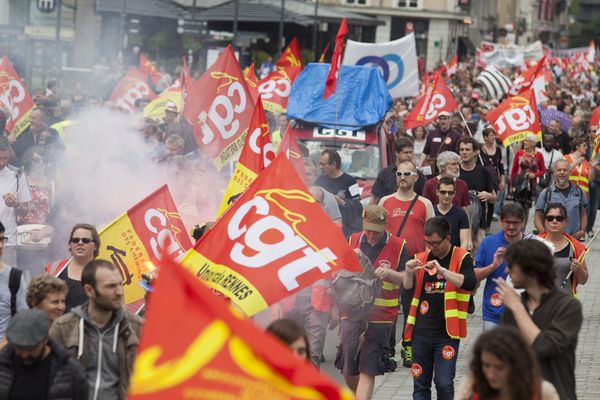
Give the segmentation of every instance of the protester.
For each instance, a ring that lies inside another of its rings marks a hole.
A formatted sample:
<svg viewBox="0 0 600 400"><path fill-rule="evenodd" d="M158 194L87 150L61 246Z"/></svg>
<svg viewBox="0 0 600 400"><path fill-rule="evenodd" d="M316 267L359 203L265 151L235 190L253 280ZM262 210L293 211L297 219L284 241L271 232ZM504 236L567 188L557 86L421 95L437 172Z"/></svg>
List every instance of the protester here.
<svg viewBox="0 0 600 400"><path fill-rule="evenodd" d="M556 149L561 151L562 154L569 154L572 148L571 143L569 136L566 132L562 132L561 127L561 122L558 120L552 120L548 125L548 132L554 136Z"/></svg>
<svg viewBox="0 0 600 400"><path fill-rule="evenodd" d="M315 185L318 177L317 173L318 169L316 162L310 158L304 158L304 163L307 180L307 184L313 195L331 219L337 224L342 225L342 215L339 207L334 195L320 187Z"/></svg>
<svg viewBox="0 0 600 400"><path fill-rule="evenodd" d="M426 142L427 136L427 132L424 126L417 126L412 131L412 135L414 139L414 152L415 160L419 160L421 159Z"/></svg>
<svg viewBox="0 0 600 400"><path fill-rule="evenodd" d="M470 375L462 382L455 396L455 400L493 399L529 400L533 399L546 400L559 400L555 387L550 383L542 379L538 364L531 349L526 343L523 338L515 328L502 326L484 333L478 338L473 350L472 360L470 364Z"/></svg>
<svg viewBox="0 0 600 400"><path fill-rule="evenodd" d="M545 173L544 159L540 153L536 152L535 147L538 140L536 135L532 134L528 134L523 143L523 149L517 151L514 157L510 175L511 191L513 200L520 203L527 215L533 200L533 195L536 189L536 179Z"/></svg>
<svg viewBox="0 0 600 400"><path fill-rule="evenodd" d="M587 201L586 195L580 187L569 181L569 173L571 167L568 161L563 159L554 163L554 171L555 183L543 190L539 195L536 204L536 209L534 221L535 227L539 232L543 232L545 229L543 221L543 213L548 203L559 203L564 205L567 211L568 220L568 224L565 232L579 240L584 239L587 228L587 215L586 211Z"/></svg>
<svg viewBox="0 0 600 400"><path fill-rule="evenodd" d="M582 308L581 303L555 286L556 271L553 267L553 258L548 246L538 240L527 239L511 244L506 251L507 269L515 289L525 289L521 296L501 278L496 279L498 293L505 307L501 323L517 327L528 345L532 347L540 365L543 377L554 385L561 399L566 400L576 399L575 376L575 352L579 333L582 323Z"/></svg>
<svg viewBox="0 0 600 400"><path fill-rule="evenodd" d="M589 147L586 139L578 138L572 143L575 150L573 153L565 155L564 158L570 164L571 168L569 176L569 180L581 188L587 196L589 191L589 182L595 178L594 170L585 158Z"/></svg>
<svg viewBox="0 0 600 400"><path fill-rule="evenodd" d="M50 321L47 315L39 309L32 309L18 312L8 325L7 334L8 344L0 353L0 398L13 400L21 399L74 400L89 399L89 390L85 370L69 354L63 345L48 337Z"/></svg>
<svg viewBox="0 0 600 400"><path fill-rule="evenodd" d="M275 336L290 348L290 350L298 357L310 361L310 345L306 334L303 330L294 320L285 318L273 321L266 329L266 331Z"/></svg>
<svg viewBox="0 0 600 400"><path fill-rule="evenodd" d="M128 385L139 340L142 320L123 308L123 279L118 269L109 261L98 259L89 262L82 271L81 282L88 301L55 320L50 329L50 337L63 344L74 358L79 361L86 371L89 387L89 397L93 399L126 399Z"/></svg>
<svg viewBox="0 0 600 400"><path fill-rule="evenodd" d="M440 203L432 205L436 216L441 216L448 221L451 227L451 236L450 241L453 246L461 247L466 250L472 250L471 233L469 219L467 213L462 209L453 204L456 193L455 189L456 185L455 181L448 177L440 177L436 193Z"/></svg>
<svg viewBox="0 0 600 400"><path fill-rule="evenodd" d="M591 174L593 177L590 181L589 186L587 216L587 234L589 238L593 237L594 233L593 229L595 224L600 196L600 152L593 153L597 150L592 149L592 156L590 160L590 165L593 171ZM592 139L591 143L595 143L596 141L600 141L600 131Z"/></svg>
<svg viewBox="0 0 600 400"><path fill-rule="evenodd" d="M440 153L437 159L437 166L440 174L427 180L423 189L423 196L430 200L433 204L437 204L439 200L436 194L436 190L438 182L444 176L451 178L455 181L455 189L456 191L453 204L461 208L465 207L471 204L469 197L468 188L466 182L459 178L460 172L460 165L461 161L459 155L451 151L447 151Z"/></svg>
<svg viewBox="0 0 600 400"><path fill-rule="evenodd" d="M404 332L404 340L412 340L413 362L411 370L414 381L413 399L430 399L432 377L435 384L438 399L447 400L454 398L454 380L460 340L465 338L467 334L466 316L471 291L475 289L476 283L472 259L466 250L450 245L450 225L443 217L433 217L425 223L424 234L427 251L416 254L415 259L406 263L406 269L419 268L415 275L414 294Z"/></svg>
<svg viewBox="0 0 600 400"><path fill-rule="evenodd" d="M494 207L487 207L486 222L488 229L494 216L494 212L497 203L503 203L504 195L506 187L506 180L504 163L500 147L496 144L497 136L493 126L487 125L482 132L484 142L481 148L480 156L484 166L490 173L495 186L494 189L496 193L496 203ZM502 206L502 204L498 208Z"/></svg>
<svg viewBox="0 0 600 400"><path fill-rule="evenodd" d="M52 118L46 110L42 108L34 108L29 115L29 127L17 137L13 147L15 154L18 159L22 159L27 149L36 145L55 148L53 149L64 150L64 145L57 132L55 129L49 127Z"/></svg>
<svg viewBox="0 0 600 400"><path fill-rule="evenodd" d="M27 290L26 300L27 304L30 308L38 308L46 313L48 317L52 321L63 315L65 311L66 297L68 288L65 282L58 278L47 275L41 275L32 279Z"/></svg>
<svg viewBox="0 0 600 400"><path fill-rule="evenodd" d="M163 123L159 125L161 140L166 141L171 135L178 135L183 141L183 152L180 154L187 154L197 149L197 145L194 136L193 128L185 118L180 118L177 106L174 102L168 100L165 109L165 116L163 119Z"/></svg>
<svg viewBox="0 0 600 400"><path fill-rule="evenodd" d="M545 231L539 235L553 245L554 249L554 266L556 270L556 274L555 285L576 297L577 291L577 286L585 284L588 280L589 274L585 260L580 260L580 258L585 251L585 246L564 231L568 223L567 216L567 211L564 205L557 203L548 203L544 211L544 221Z"/></svg>
<svg viewBox="0 0 600 400"><path fill-rule="evenodd" d="M59 278L66 282L68 289L66 300L66 313L72 308L83 304L88 299L81 284L82 274L84 268L87 264L98 256L100 247L100 237L95 227L89 224L79 223L72 228L68 244L71 256L70 258L48 264L45 268L46 273Z"/></svg>
<svg viewBox="0 0 600 400"><path fill-rule="evenodd" d="M445 151L452 151L456 148L456 144L462 135L451 126L450 120L451 114L447 111L443 111L438 114L437 123L437 128L428 133L426 141L421 158L420 163L423 172L427 177L431 177L437 175L436 162L438 155Z"/></svg>

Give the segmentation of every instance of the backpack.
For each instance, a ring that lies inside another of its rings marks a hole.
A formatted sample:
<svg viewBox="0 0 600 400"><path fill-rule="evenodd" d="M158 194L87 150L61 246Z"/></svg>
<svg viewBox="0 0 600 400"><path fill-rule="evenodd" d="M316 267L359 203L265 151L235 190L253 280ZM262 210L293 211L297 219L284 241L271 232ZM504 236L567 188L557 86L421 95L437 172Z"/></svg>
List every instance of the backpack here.
<svg viewBox="0 0 600 400"><path fill-rule="evenodd" d="M15 315L17 311L16 302L16 298L20 285L21 278L23 271L15 268L11 268L9 274L9 289L11 298L10 301L11 313L11 317Z"/></svg>
<svg viewBox="0 0 600 400"><path fill-rule="evenodd" d="M370 313L374 303L375 297L381 286L381 281L375 276L373 267L371 261L363 253L358 253L359 261L364 271L360 272L352 272L345 270L341 270L333 280L329 292L331 299L337 306L343 315L347 316L352 320L362 320L367 318Z"/></svg>

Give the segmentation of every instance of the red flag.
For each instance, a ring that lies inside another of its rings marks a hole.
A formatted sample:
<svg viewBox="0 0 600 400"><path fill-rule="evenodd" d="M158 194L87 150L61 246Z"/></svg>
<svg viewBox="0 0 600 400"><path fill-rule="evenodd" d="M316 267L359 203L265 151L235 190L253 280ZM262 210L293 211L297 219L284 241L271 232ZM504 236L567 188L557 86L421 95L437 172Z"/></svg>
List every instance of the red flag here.
<svg viewBox="0 0 600 400"><path fill-rule="evenodd" d="M263 79L258 84L258 94L261 95L265 109L277 113L284 113L286 110L292 84L301 71L301 67L295 66L290 66L273 72Z"/></svg>
<svg viewBox="0 0 600 400"><path fill-rule="evenodd" d="M506 146L519 141L523 141L528 134L540 135L541 131L534 91L530 89L517 96L507 98L499 105L488 113L485 118L493 125L502 143Z"/></svg>
<svg viewBox="0 0 600 400"><path fill-rule="evenodd" d="M446 74L448 78L452 77L457 71L458 65L458 58L456 54L455 54L451 60L446 66Z"/></svg>
<svg viewBox="0 0 600 400"><path fill-rule="evenodd" d="M181 109L184 109L185 105L185 101L188 91L192 84L192 80L190 74L189 68L185 57L182 57L183 68L180 77L182 90L182 94Z"/></svg>
<svg viewBox="0 0 600 400"><path fill-rule="evenodd" d="M277 69L286 69L289 67L298 67L302 70L302 61L301 54L297 38L294 37L282 54L280 58L276 63Z"/></svg>
<svg viewBox="0 0 600 400"><path fill-rule="evenodd" d="M444 111L453 112L458 109L458 104L455 100L453 95L447 86L442 76L437 74L429 84L426 90L425 96L421 97L415 106L406 116L404 120L405 127L410 129L419 126L425 125L437 119L440 112Z"/></svg>
<svg viewBox="0 0 600 400"><path fill-rule="evenodd" d="M336 35L335 43L335 47L326 81L323 99L327 99L335 92L336 88L339 70L341 66L342 59L345 41L344 42L345 37L348 33L346 18L344 18Z"/></svg>
<svg viewBox="0 0 600 400"><path fill-rule="evenodd" d="M214 64L196 81L191 86L187 96L183 115L193 127L197 143L212 159L219 170L231 160L236 158L243 145L244 140L254 109L252 97L230 44L222 53Z"/></svg>
<svg viewBox="0 0 600 400"><path fill-rule="evenodd" d="M110 100L114 102L121 109L131 112L135 109L135 100L140 99L153 99L157 96L147 83L148 75L133 66L129 71L119 82L111 95Z"/></svg>
<svg viewBox="0 0 600 400"><path fill-rule="evenodd" d="M361 271L356 255L348 245L339 227L329 220L321 207L310 194L308 189L284 154L279 154L271 164L253 181L249 187L184 258L183 263L199 278L205 281L207 285L228 297L250 317L271 305L321 279L328 279L333 272L342 269Z"/></svg>
<svg viewBox="0 0 600 400"><path fill-rule="evenodd" d="M296 137L290 125L288 125L277 150L277 154L284 153L290 161L294 167L296 171L302 178L304 182L307 182L306 172L304 167L303 154L300 150Z"/></svg>
<svg viewBox="0 0 600 400"><path fill-rule="evenodd" d="M251 93L252 97L254 103L256 103L258 96L258 78L255 73L255 64L252 62L251 66L245 68L243 72L246 82L247 86Z"/></svg>
<svg viewBox="0 0 600 400"><path fill-rule="evenodd" d="M535 80L542 71L543 73L543 67L547 56L543 56L537 63L515 78L511 87L508 93L511 97L530 89L534 83Z"/></svg>
<svg viewBox="0 0 600 400"><path fill-rule="evenodd" d="M9 117L4 128L9 132L17 136L25 130L29 125L29 115L35 106L34 102L25 85L12 66L7 56L3 56L0 60L0 108L6 110Z"/></svg>
<svg viewBox="0 0 600 400"><path fill-rule="evenodd" d="M214 399L313 399L352 400L352 393L318 370L308 362L295 356L286 345L231 309L223 300L215 295L180 265L171 261L162 261L150 303L147 310L147 316L131 378L128 399L133 400Z"/></svg>
<svg viewBox="0 0 600 400"><path fill-rule="evenodd" d="M150 76L153 83L155 86L159 82L162 77L160 73L158 72L154 63L149 60L146 55L142 53L139 60L140 64L140 70Z"/></svg>
<svg viewBox="0 0 600 400"><path fill-rule="evenodd" d="M330 43L328 42L320 57L319 58L319 63L324 63L324 61L330 46Z"/></svg>
<svg viewBox="0 0 600 400"><path fill-rule="evenodd" d="M600 130L600 106L595 108L591 114L589 125L592 131L595 132L599 132Z"/></svg>

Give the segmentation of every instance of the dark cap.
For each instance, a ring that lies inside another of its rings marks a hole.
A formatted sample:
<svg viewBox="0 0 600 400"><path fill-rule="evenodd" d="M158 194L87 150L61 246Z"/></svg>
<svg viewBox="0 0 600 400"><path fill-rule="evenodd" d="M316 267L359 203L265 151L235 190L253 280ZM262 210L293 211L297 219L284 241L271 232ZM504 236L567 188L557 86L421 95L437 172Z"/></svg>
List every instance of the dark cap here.
<svg viewBox="0 0 600 400"><path fill-rule="evenodd" d="M40 344L43 340L47 338L50 324L48 316L39 309L35 308L20 311L11 319L6 332L6 336L9 343L15 347L24 348L32 348Z"/></svg>

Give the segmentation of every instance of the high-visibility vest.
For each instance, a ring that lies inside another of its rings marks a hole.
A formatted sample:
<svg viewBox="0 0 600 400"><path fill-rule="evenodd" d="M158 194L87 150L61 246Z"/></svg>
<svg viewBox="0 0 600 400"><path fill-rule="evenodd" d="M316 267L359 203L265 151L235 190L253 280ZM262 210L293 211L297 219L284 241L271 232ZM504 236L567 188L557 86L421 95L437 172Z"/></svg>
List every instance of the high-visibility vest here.
<svg viewBox="0 0 600 400"><path fill-rule="evenodd" d="M446 284L444 292L444 311L446 330L449 336L453 339L458 339L465 338L467 333L467 327L466 320L469 301L471 293L468 291L458 288L446 279ZM411 304L404 331L404 340L409 341L412 339L414 327L416 322L417 310L419 306L421 293L423 288L425 269L419 269L415 275L415 280L414 293ZM453 272L460 273L460 268L463 260L469 254L468 251L459 247L453 246L451 259L448 269ZM425 251L415 255L416 259L420 260L423 265L427 262L429 251Z"/></svg>
<svg viewBox="0 0 600 400"><path fill-rule="evenodd" d="M72 258L68 259L52 262L46 265L45 268L45 272L50 275L54 277L58 277L68 266Z"/></svg>
<svg viewBox="0 0 600 400"><path fill-rule="evenodd" d="M581 242L570 235L564 232L563 231L563 235L566 239L573 250L573 254L574 258L578 259L585 250L585 246ZM571 284L572 294L575 298L577 294L577 285L578 285L577 281L576 274L572 274L571 276L572 286ZM546 238L549 232L541 232L538 236L542 238Z"/></svg>
<svg viewBox="0 0 600 400"><path fill-rule="evenodd" d="M589 191L589 178L591 170L589 162L585 160L578 166L573 168L570 173L569 178L570 181L582 188L583 191L587 194ZM567 160L571 165L574 161L570 154L563 157Z"/></svg>
<svg viewBox="0 0 600 400"><path fill-rule="evenodd" d="M368 319L372 322L393 322L397 318L400 292L400 286L384 279L381 287L375 298L373 307ZM387 237L386 243L373 263L373 269L380 267L390 268L396 270L400 260L401 254L406 242L398 237L392 235L386 232ZM352 248L360 248L360 244L364 233L358 231L350 236L349 243Z"/></svg>

